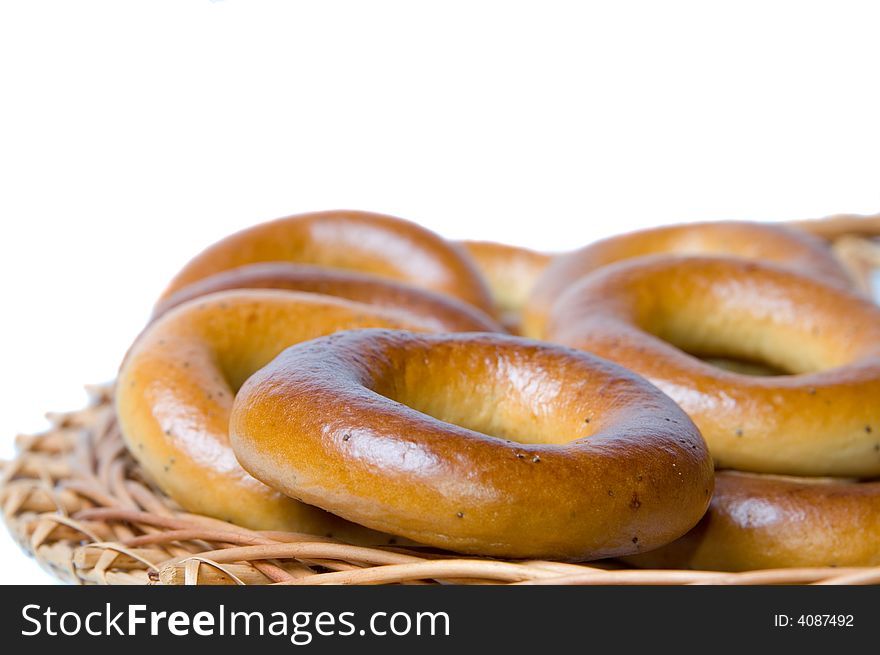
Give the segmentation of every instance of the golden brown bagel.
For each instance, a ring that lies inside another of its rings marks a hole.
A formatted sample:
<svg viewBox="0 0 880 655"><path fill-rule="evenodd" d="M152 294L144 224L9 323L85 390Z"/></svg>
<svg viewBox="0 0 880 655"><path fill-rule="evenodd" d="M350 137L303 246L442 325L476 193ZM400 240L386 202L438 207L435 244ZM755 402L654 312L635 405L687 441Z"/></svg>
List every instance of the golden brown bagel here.
<svg viewBox="0 0 880 655"><path fill-rule="evenodd" d="M874 237L880 236L880 214L867 215L849 214L840 214L823 218L789 222L789 225L805 231L827 240L835 240L844 236L851 236Z"/></svg>
<svg viewBox="0 0 880 655"><path fill-rule="evenodd" d="M154 320L177 305L207 294L236 289L281 289L322 294L346 299L394 312L404 321L416 322L432 330L453 332L462 331L504 331L500 325L479 309L452 297L381 278L357 272L288 263L271 262L246 265L218 273L188 285L158 304L154 312Z"/></svg>
<svg viewBox="0 0 880 655"><path fill-rule="evenodd" d="M424 329L420 324L406 324L396 316L362 304L317 294L270 290L227 291L200 298L175 308L147 327L130 351L120 371L116 393L116 405L122 434L132 454L161 489L186 509L255 529L288 530L332 535L354 540L376 542L378 536L310 506L289 499L252 478L239 465L229 444L228 427L233 398L243 381L289 345L348 328L383 327Z"/></svg>
<svg viewBox="0 0 880 655"><path fill-rule="evenodd" d="M363 525L432 545L470 553L511 557L547 557L578 560L626 554L668 542L694 525L706 509L712 488L713 470L706 446L693 424L671 400L639 377L611 363L561 347L504 335L423 335L387 330L356 330L304 343L288 349L247 380L236 397L229 429L238 461L253 475L274 488Z"/></svg>
<svg viewBox="0 0 880 655"><path fill-rule="evenodd" d="M691 532L666 547L631 558L631 563L650 568L688 568L733 571L780 567L869 566L880 565L880 482L865 483L825 478L796 478L720 471L716 476L715 492L708 513Z"/></svg>
<svg viewBox="0 0 880 655"><path fill-rule="evenodd" d="M551 340L598 354L644 375L677 401L699 427L719 467L766 473L870 477L880 475L880 453L876 449L880 415L880 308L854 292L769 264L738 259L660 256L617 263L583 279L560 298L551 316L547 334ZM698 359L695 355L762 362L790 373L784 376L758 377L721 370Z"/></svg>
<svg viewBox="0 0 880 655"><path fill-rule="evenodd" d="M492 302L485 284L469 258L458 247L416 224L398 218L366 212L339 210L296 215L260 224L231 235L209 247L189 262L172 281L162 296L162 301L187 285L219 272L249 264L273 261L281 261L358 271L410 284L414 286L453 296L486 311L492 311Z"/></svg>
<svg viewBox="0 0 880 655"><path fill-rule="evenodd" d="M538 278L552 260L553 255L521 247L486 241L459 241L474 261L487 282L494 302L499 311L503 324L514 332L518 332L522 310Z"/></svg>
<svg viewBox="0 0 880 655"><path fill-rule="evenodd" d="M638 231L608 238L555 258L537 281L523 312L523 331L528 336L543 338L549 312L562 293L584 276L602 267L622 260L657 254L730 256L748 259L774 262L847 288L855 284L840 262L836 260L828 246L819 239L802 231L782 225L729 221L674 225Z"/></svg>

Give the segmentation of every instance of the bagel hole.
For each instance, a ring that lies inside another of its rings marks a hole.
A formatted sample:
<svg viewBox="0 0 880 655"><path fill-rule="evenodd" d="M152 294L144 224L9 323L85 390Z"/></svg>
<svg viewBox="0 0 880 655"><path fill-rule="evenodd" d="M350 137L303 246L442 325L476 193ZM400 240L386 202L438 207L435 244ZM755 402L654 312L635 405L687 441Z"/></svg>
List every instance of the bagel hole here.
<svg viewBox="0 0 880 655"><path fill-rule="evenodd" d="M724 357L700 356L695 353L688 353L697 357L706 363L723 370L746 375L765 377L781 376L790 374L792 373L769 363L749 360Z"/></svg>
<svg viewBox="0 0 880 655"><path fill-rule="evenodd" d="M824 349L821 343L797 330L788 331L776 326L765 326L752 325L720 314L689 321L681 316L656 316L645 328L655 336L678 349L715 367L740 374L764 377L805 374L815 372L845 363Z"/></svg>
<svg viewBox="0 0 880 655"><path fill-rule="evenodd" d="M589 436L592 431L591 421L584 419L581 431L560 428L550 416L542 420L521 408L512 408L518 404L509 397L500 402L495 393L485 395L482 389L480 402L465 402L442 395L436 395L430 398L412 394L381 394L410 408L440 421L473 431L492 438L524 444L554 444L565 443ZM521 420L516 420L514 416L519 416Z"/></svg>
<svg viewBox="0 0 880 655"><path fill-rule="evenodd" d="M572 388L583 389L583 384L566 384L560 375L550 373L552 367L544 368L541 364L521 355L506 356L497 352L485 358L467 358L463 361L453 353L446 354L443 347L435 347L429 356L410 357L403 372L371 386L374 392L435 419L497 439L525 444L561 444L588 437L602 429L603 418L598 409L591 406L593 394L580 403L579 412L572 411L572 397L579 393ZM427 382L434 379L444 379L443 385Z"/></svg>
<svg viewBox="0 0 880 655"><path fill-rule="evenodd" d="M847 299L842 292L815 281L770 267L743 269L735 262L683 258L674 267L640 270L640 292L622 305L627 313L626 318L645 331L690 355L703 359L730 360L746 374L800 375L814 373L849 364L871 350L869 335L852 327L866 312L860 298ZM855 316L845 316L850 310ZM873 332L869 321L866 327Z"/></svg>

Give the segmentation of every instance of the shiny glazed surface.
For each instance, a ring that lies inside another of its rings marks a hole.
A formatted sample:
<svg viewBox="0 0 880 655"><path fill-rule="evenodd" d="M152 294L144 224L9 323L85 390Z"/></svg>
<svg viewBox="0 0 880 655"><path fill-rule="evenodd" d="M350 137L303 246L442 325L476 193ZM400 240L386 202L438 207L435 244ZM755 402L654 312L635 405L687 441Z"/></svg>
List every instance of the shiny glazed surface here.
<svg viewBox="0 0 880 655"><path fill-rule="evenodd" d="M158 304L154 312L154 319L180 304L210 293L238 289L279 289L322 294L346 299L393 312L405 321L415 321L437 331L503 331L502 327L485 313L473 306L449 296L359 272L290 263L271 262L246 265L217 273L188 285Z"/></svg>
<svg viewBox="0 0 880 655"><path fill-rule="evenodd" d="M693 424L671 400L639 377L611 363L561 347L503 335L423 335L387 330L363 330L340 333L291 347L247 380L236 397L230 423L232 443L239 461L253 476L289 495L358 523L431 545L475 554L579 560L633 553L669 542L693 526L707 509L714 472L706 446Z"/></svg>
<svg viewBox="0 0 880 655"><path fill-rule="evenodd" d="M846 288L852 287L854 283L844 268L836 259L827 244L815 236L787 226L743 221L722 221L673 225L638 231L607 238L555 258L538 280L524 308L523 327L525 335L543 338L547 319L553 305L570 286L586 275L603 267L623 260L650 255L697 255L726 256L773 262Z"/></svg>
<svg viewBox="0 0 880 655"><path fill-rule="evenodd" d="M716 474L715 492L708 513L691 532L666 547L631 558L630 563L649 568L661 567L737 571L776 567L873 566L880 565L880 482L862 483L839 479L798 478L740 473L725 471Z"/></svg>
<svg viewBox="0 0 880 655"><path fill-rule="evenodd" d="M122 434L132 454L161 489L188 510L227 520L253 529L284 530L336 536L360 542L380 543L386 538L287 497L251 477L239 465L229 443L229 417L235 395L243 381L291 344L351 328L376 327L426 329L418 324L406 324L396 316L362 304L317 294L270 290L226 291L193 300L172 310L146 328L130 351L118 375L116 406Z"/></svg>
<svg viewBox="0 0 880 655"><path fill-rule="evenodd" d="M719 467L764 473L869 477L880 475L880 308L861 296L814 278L806 277L770 264L725 258L657 257L618 263L581 280L560 298L553 310L547 330L549 339L603 356L647 377L675 400L699 426ZM787 371L788 375L761 377L720 370L694 356L753 360Z"/></svg>
<svg viewBox="0 0 880 655"><path fill-rule="evenodd" d="M493 300L506 327L516 334L520 331L521 312L538 278L550 263L554 255L520 247L500 243L484 241L463 241L459 242L473 259L488 284Z"/></svg>
<svg viewBox="0 0 880 655"><path fill-rule="evenodd" d="M172 281L162 296L163 301L183 287L216 273L241 266L260 262L281 261L358 271L410 284L414 286L453 296L486 311L492 311L492 302L487 289L471 261L458 247L414 223L390 216L353 210L335 210L291 216L253 226L219 241L191 260Z"/></svg>

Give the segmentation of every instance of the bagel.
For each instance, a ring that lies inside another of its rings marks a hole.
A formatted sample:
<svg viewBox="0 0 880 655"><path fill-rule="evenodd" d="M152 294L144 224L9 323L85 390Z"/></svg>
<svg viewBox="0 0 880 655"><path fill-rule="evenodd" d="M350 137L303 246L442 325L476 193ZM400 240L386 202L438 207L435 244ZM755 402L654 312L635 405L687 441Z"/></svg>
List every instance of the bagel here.
<svg viewBox="0 0 880 655"><path fill-rule="evenodd" d="M788 224L827 240L832 241L845 236L874 237L880 236L880 214L867 215L851 214L840 214L823 218L794 221Z"/></svg>
<svg viewBox="0 0 880 655"><path fill-rule="evenodd" d="M504 325L513 332L518 332L521 319L521 312L538 278L552 260L553 255L525 248L500 243L485 241L460 241L460 245L468 252L486 281L495 305Z"/></svg>
<svg viewBox="0 0 880 655"><path fill-rule="evenodd" d="M659 256L617 263L582 279L558 299L547 326L548 339L603 356L647 377L676 401L701 429L719 468L792 475L873 477L880 475L880 453L877 448L880 420L880 308L853 291L767 263L739 259ZM696 355L755 361L786 371L787 375L760 377L722 370L698 359Z"/></svg>
<svg viewBox="0 0 880 655"><path fill-rule="evenodd" d="M556 257L539 278L524 308L523 331L529 336L543 339L547 319L552 306L570 286L592 271L616 262L637 257L662 254L727 256L773 262L822 279L844 288L851 288L855 283L826 244L815 236L787 226L738 221L723 221L673 225L638 231L607 238L587 246Z"/></svg>
<svg viewBox="0 0 880 655"><path fill-rule="evenodd" d="M398 218L366 212L338 210L297 215L259 224L222 239L191 260L173 279L161 297L160 302L194 282L226 270L260 262L281 261L358 271L406 283L421 288L452 296L488 312L492 312L492 303L488 290L473 263L460 248L418 225Z"/></svg>
<svg viewBox="0 0 880 655"><path fill-rule="evenodd" d="M247 265L223 271L189 284L159 303L154 310L154 320L176 306L207 294L236 289L281 289L322 294L346 299L393 312L406 321L415 322L435 331L504 331L500 325L479 309L452 297L381 278L357 272L288 263L272 262Z"/></svg>
<svg viewBox="0 0 880 655"><path fill-rule="evenodd" d="M686 532L707 509L714 474L706 446L692 422L671 400L638 376L612 363L565 348L504 335L418 334L386 330L355 330L316 339L289 348L249 378L237 393L229 423L234 452L244 468L272 488L365 526L403 536L425 544L480 555L581 560L620 555L656 547Z"/></svg>
<svg viewBox="0 0 880 655"><path fill-rule="evenodd" d="M794 478L723 471L716 474L715 491L708 512L696 527L685 536L669 545L628 559L629 563L648 568L687 568L732 571L788 567L863 566L880 566L880 482L860 483L849 480L818 478Z"/></svg>
<svg viewBox="0 0 880 655"><path fill-rule="evenodd" d="M226 291L198 298L173 309L147 327L130 350L119 373L115 401L121 433L131 453L158 486L185 509L260 530L284 530L336 536L360 542L381 543L382 537L310 506L292 500L252 478L239 465L229 444L228 428L234 395L246 378L292 344L345 329L367 327L426 329L422 324L404 322L395 314L346 300L310 293L271 290Z"/></svg>

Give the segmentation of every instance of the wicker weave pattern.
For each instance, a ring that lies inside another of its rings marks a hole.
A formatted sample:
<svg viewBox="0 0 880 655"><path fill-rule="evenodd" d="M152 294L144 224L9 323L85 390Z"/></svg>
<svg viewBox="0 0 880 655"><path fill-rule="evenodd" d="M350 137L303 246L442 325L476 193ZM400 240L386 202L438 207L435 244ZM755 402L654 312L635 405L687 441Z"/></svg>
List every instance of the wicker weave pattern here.
<svg viewBox="0 0 880 655"><path fill-rule="evenodd" d="M316 584L454 583L465 584L880 584L880 567L785 569L731 573L707 571L629 569L613 562L583 565L546 561L505 561L459 557L434 550L360 547L305 534L253 531L212 518L186 513L145 479L121 440L111 402L112 387L90 387L91 403L83 410L49 416L53 428L41 435L18 437L16 459L0 464L0 503L5 521L14 539L54 576L71 583L123 585ZM827 221L816 231L835 242L835 251L866 284L872 270L880 267L880 246L861 233L852 237L850 224ZM868 234L880 232L876 224Z"/></svg>

